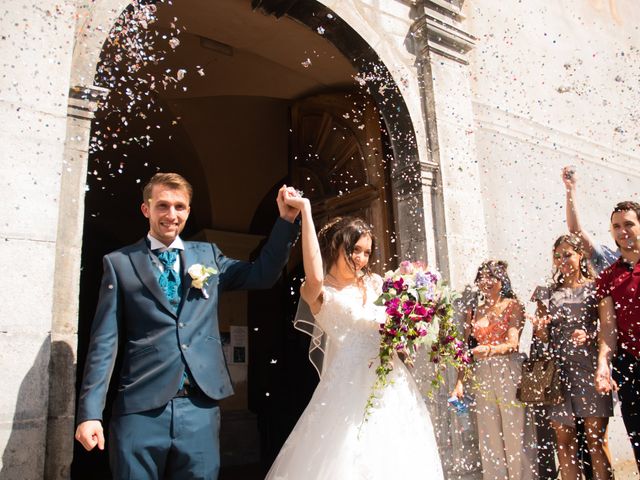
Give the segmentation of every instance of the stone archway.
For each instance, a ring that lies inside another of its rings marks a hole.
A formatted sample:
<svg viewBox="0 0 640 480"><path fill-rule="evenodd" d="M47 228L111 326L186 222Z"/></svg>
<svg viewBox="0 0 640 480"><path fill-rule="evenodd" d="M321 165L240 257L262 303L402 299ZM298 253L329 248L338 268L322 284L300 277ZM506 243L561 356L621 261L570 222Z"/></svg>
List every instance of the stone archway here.
<svg viewBox="0 0 640 480"><path fill-rule="evenodd" d="M349 11L341 12L342 6L330 11L321 1L305 0L297 3L285 14L314 30L318 28L318 19L331 15L335 21L324 32L325 37L349 58L360 73L359 77L369 89L387 126L394 156L391 172L391 188L396 212L399 252L401 256L427 257L427 242L424 229L417 226L424 221L421 211L425 207L423 198L426 191L429 196L431 185L424 183L426 159L423 135L416 137L416 126L423 127L424 123L417 108L409 109L394 78L399 72L390 72L385 66L385 59L394 64L389 52L377 53L355 29L360 27L360 33L367 33L363 25L349 25L341 16L349 17ZM105 97L108 92L92 84L100 51L111 26L129 2L118 0L103 0L86 7L79 19L72 74L72 89L69 110L65 159L67 164L62 176L61 211L66 211L60 226L67 240L59 253L56 294L61 301L54 315L53 336L59 335L75 348L77 328L75 322L78 315L78 275L83 232L84 194L91 122L96 103ZM65 399L65 408L58 417L59 421L49 427L49 445L67 445L47 454L47 472L60 472L69 463L71 447L70 433L73 423L73 402ZM53 363L52 382L57 378L69 376L69 365L57 366Z"/></svg>

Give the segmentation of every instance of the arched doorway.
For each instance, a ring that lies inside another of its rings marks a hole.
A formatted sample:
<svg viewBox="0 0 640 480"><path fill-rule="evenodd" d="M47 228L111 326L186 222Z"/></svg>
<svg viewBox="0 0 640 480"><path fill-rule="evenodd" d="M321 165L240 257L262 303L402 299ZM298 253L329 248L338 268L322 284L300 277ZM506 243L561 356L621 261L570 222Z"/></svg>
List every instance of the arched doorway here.
<svg viewBox="0 0 640 480"><path fill-rule="evenodd" d="M93 124L84 228L78 373L80 378L95 294L91 292L98 284L100 254L124 245L146 233L144 220L138 214L140 187L156 169L181 171L196 187L190 230L185 231L184 237L214 238L219 243L244 244L243 250L237 254L251 257L266 228L275 220L273 186L284 182L302 185L313 196L320 221L335 214L360 213L380 229L378 237L386 239L379 266L393 264L395 251L389 232L397 231L393 216L399 195L419 196L418 176L406 173L418 166L415 138L403 100L383 65L368 44L333 13L315 1L296 2L296 7L278 20L251 8L250 0L193 1L173 5L158 2L154 25L143 33L164 41L164 59L132 64L130 59L122 55L119 34L105 42L95 83L111 90L107 109L99 111ZM274 307L256 325L251 317L261 299L238 296L229 301L222 327L245 332L249 342L249 360L237 362L238 384L249 383L222 407L235 414L238 436L251 441L251 428L259 428L252 405L252 365L264 366L253 371L253 378L264 378L264 370L273 369L271 359L284 358L295 342L287 332L287 296L297 272L295 258L275 290L265 293ZM238 457L256 465L258 479L270 456L263 453L262 464L254 445L229 442L229 451L222 451L230 466ZM96 477L95 461L78 450L73 476L83 478L83 467ZM279 337L281 351L261 349L282 356L270 358L267 365L251 346L269 345L270 336ZM260 436L276 450L296 416L290 414L276 435ZM335 26L327 27L321 35L314 12L327 18L330 14ZM270 335L260 326L269 322L275 326ZM344 116L355 109L359 120ZM403 183L392 178L403 171Z"/></svg>

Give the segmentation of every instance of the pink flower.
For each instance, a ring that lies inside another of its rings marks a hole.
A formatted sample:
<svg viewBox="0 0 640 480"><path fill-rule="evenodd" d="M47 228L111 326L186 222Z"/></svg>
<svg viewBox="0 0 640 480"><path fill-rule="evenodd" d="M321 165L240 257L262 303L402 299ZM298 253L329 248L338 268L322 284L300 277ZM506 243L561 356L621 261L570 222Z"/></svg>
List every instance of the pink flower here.
<svg viewBox="0 0 640 480"><path fill-rule="evenodd" d="M398 292L400 292L406 289L407 287L405 284L404 279L405 278L401 277L399 279L393 282L393 288Z"/></svg>
<svg viewBox="0 0 640 480"><path fill-rule="evenodd" d="M416 307L416 302L415 302L411 300L406 300L402 305L402 311L405 315L409 315L414 311L414 307Z"/></svg>
<svg viewBox="0 0 640 480"><path fill-rule="evenodd" d="M398 270L401 275L410 275L414 273L414 267L412 263L413 262L407 261L405 260L400 263L399 270Z"/></svg>
<svg viewBox="0 0 640 480"><path fill-rule="evenodd" d="M402 316L402 314L399 310L400 305L401 301L398 297L395 297L385 302L386 312L387 315L394 318L398 318Z"/></svg>
<svg viewBox="0 0 640 480"><path fill-rule="evenodd" d="M421 304L417 304L416 306L415 304L414 312L415 314L421 317L423 317L427 315L427 309Z"/></svg>

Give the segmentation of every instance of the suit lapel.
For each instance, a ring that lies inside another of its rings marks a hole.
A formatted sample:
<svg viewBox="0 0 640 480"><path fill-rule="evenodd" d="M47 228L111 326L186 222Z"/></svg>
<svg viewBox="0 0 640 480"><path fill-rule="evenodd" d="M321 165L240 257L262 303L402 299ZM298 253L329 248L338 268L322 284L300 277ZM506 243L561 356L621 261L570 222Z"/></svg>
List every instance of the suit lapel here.
<svg viewBox="0 0 640 480"><path fill-rule="evenodd" d="M153 295L160 304L173 316L177 316L174 310L171 306L165 294L160 287L158 282L157 275L152 266L152 262L150 256L150 252L145 240L143 239L135 245L137 248L129 254L132 263L142 282Z"/></svg>

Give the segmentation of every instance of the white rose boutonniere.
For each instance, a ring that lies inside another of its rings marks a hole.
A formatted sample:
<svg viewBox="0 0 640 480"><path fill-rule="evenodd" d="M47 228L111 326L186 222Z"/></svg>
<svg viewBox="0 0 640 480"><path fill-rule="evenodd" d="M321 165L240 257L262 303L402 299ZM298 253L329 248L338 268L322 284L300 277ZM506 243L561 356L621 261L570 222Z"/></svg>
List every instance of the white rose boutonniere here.
<svg viewBox="0 0 640 480"><path fill-rule="evenodd" d="M210 267L205 267L200 264L194 264L188 268L188 273L192 280L192 288L200 289L204 298L208 299L209 296L205 289L207 281L211 275L218 273L217 269Z"/></svg>

